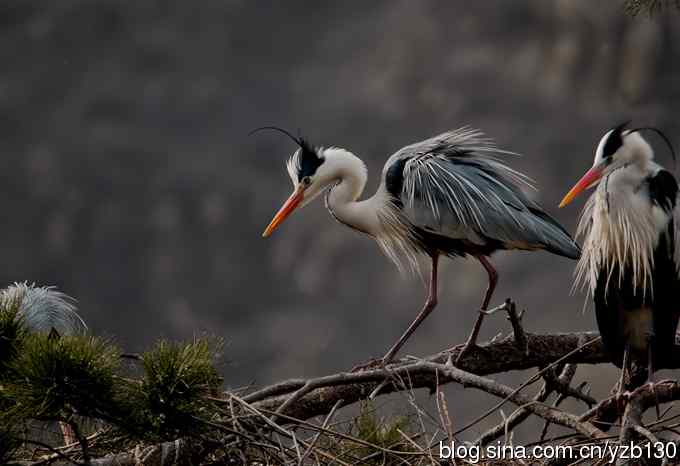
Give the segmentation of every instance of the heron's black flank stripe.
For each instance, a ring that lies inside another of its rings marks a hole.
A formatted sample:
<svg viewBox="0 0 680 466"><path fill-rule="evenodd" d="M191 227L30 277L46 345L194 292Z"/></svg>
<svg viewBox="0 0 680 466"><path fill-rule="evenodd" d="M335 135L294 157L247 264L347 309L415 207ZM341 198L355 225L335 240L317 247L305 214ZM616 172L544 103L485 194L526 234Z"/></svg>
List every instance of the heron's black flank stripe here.
<svg viewBox="0 0 680 466"><path fill-rule="evenodd" d="M392 196L394 201L400 208L402 205L401 197L404 179L403 176L404 167L409 158L402 158L393 163L386 172L385 179L385 186L388 192Z"/></svg>
<svg viewBox="0 0 680 466"><path fill-rule="evenodd" d="M307 176L313 176L318 168L323 162L324 158L318 155L318 154L314 147L305 140L301 138L299 140L300 150L298 176L298 181Z"/></svg>
<svg viewBox="0 0 680 466"><path fill-rule="evenodd" d="M647 182L649 187L649 191L651 200L666 212L670 212L675 208L678 189L678 185L674 176L669 172L665 170L660 170L654 175L647 178Z"/></svg>

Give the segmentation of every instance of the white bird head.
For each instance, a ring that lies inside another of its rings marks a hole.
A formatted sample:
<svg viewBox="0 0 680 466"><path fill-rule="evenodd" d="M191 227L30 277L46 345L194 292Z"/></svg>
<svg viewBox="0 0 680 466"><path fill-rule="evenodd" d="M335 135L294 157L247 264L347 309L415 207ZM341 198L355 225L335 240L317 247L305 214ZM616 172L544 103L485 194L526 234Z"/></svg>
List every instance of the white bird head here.
<svg viewBox="0 0 680 466"><path fill-rule="evenodd" d="M563 198L559 207L563 207L569 204L580 193L585 190L596 186L600 180L615 170L628 165L634 165L643 170L653 157L653 152L651 147L639 132L645 130L653 131L660 135L669 147L674 160L675 156L671 143L665 135L659 129L652 127L644 127L632 129L625 129L630 122L624 122L606 132L600 141L596 149L593 165Z"/></svg>
<svg viewBox="0 0 680 466"><path fill-rule="evenodd" d="M327 161L324 149L313 145L303 138L294 136L284 129L272 126L255 129L252 133L264 129L279 131L291 138L299 147L290 158L287 163L287 169L293 185L293 192L275 215L263 233L262 237L267 237L289 216L299 207L303 207L321 194L326 187L337 179L337 170L333 169Z"/></svg>

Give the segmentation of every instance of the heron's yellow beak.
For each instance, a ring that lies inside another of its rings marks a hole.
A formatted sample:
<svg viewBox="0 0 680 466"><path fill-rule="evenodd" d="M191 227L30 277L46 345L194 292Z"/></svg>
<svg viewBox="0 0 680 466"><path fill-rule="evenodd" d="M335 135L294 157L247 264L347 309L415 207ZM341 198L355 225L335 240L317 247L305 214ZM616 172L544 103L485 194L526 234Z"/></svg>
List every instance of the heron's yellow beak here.
<svg viewBox="0 0 680 466"><path fill-rule="evenodd" d="M285 202L273 218L261 236L268 237L296 208L302 201L304 197L304 189L302 186L298 186L293 193Z"/></svg>
<svg viewBox="0 0 680 466"><path fill-rule="evenodd" d="M572 202L575 197L581 192L595 184L603 175L604 168L599 164L594 166L589 170L585 174L564 197L559 205L560 209Z"/></svg>

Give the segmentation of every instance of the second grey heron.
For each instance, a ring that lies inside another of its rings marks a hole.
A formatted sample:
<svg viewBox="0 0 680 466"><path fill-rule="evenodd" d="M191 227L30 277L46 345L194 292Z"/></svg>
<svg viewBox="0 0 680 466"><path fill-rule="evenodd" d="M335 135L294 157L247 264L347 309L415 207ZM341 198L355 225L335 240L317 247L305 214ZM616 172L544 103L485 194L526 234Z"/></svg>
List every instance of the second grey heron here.
<svg viewBox="0 0 680 466"><path fill-rule="evenodd" d="M678 184L673 174L655 162L652 148L640 134L641 130L651 130L658 133L668 145L674 158L673 148L667 138L656 128L627 129L625 122L606 132L596 150L593 165L562 200L560 207L567 205L584 189L597 186L582 211L577 234L584 238L583 254L576 268L576 284L583 284L594 299L596 318L604 346L615 364L622 369L618 393L626 386L630 389L651 378L655 367L660 367L674 345L680 312L677 296L680 285L680 213L678 209ZM640 363L637 371L631 371L631 362ZM627 371L629 382L625 383Z"/></svg>
<svg viewBox="0 0 680 466"><path fill-rule="evenodd" d="M430 257L431 265L427 297L423 307L414 320L381 360L383 366L389 363L409 337L436 306L438 261L441 255L452 257L474 256L488 273L488 286L477 318L464 348L459 354L458 361L475 345L484 316L497 283L498 275L488 257L497 250L544 250L573 259L579 258L580 249L563 227L521 190L530 185L528 177L502 163L502 157L511 153L500 149L479 131L466 127L444 133L402 148L388 159L382 172L381 181L375 196L359 201L367 180L367 170L363 160L343 148L314 146L301 137L296 137L281 128L268 126L256 130L268 129L283 132L299 146L286 164L294 190L262 234L266 238L297 208L306 205L325 191L326 207L336 220L375 239L385 254L403 270L404 266L418 267L417 255Z"/></svg>

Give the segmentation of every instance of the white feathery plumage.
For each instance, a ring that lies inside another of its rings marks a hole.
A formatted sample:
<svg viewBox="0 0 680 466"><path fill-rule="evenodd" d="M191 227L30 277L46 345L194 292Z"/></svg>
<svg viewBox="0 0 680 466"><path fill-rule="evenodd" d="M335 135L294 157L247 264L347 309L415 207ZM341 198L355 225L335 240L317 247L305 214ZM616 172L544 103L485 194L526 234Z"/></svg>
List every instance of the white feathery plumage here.
<svg viewBox="0 0 680 466"><path fill-rule="evenodd" d="M642 290L646 290L652 281L653 257L657 239L657 232L649 226L653 224L651 208L637 208L636 203L630 203L626 197L611 192L607 194L606 183L600 183L597 189L587 201L580 218L576 236L583 239L582 254L575 271L576 279L573 285L587 288L590 297L594 293L600 270L608 270L607 283L614 278L621 284L626 270L625 265L630 265L633 275L633 280ZM612 276L618 265L618 277Z"/></svg>
<svg viewBox="0 0 680 466"><path fill-rule="evenodd" d="M411 272L422 276L418 259L421 253L417 238L414 237L409 223L400 212L400 211L392 206L390 202L385 202L385 207L377 212L378 219L382 227L375 235L375 240L381 250L395 265L400 273Z"/></svg>
<svg viewBox="0 0 680 466"><path fill-rule="evenodd" d="M18 282L0 291L0 306L4 307L18 304L18 316L30 332L43 332L48 333L54 330L61 335L75 335L87 333L87 326L78 313L73 298L57 290L52 286L38 286L24 282Z"/></svg>

